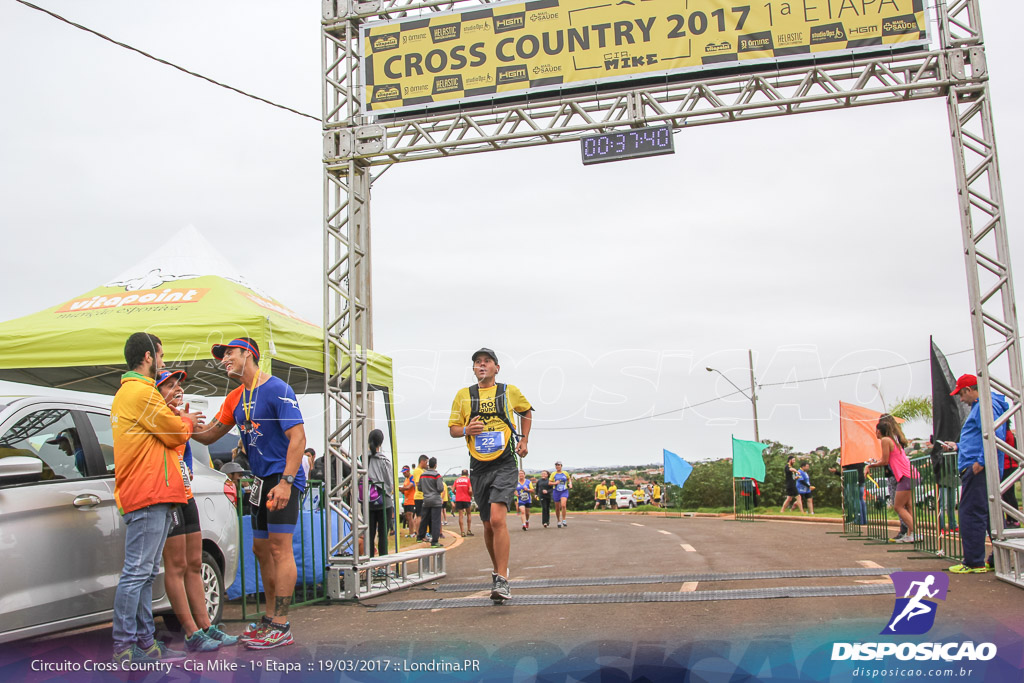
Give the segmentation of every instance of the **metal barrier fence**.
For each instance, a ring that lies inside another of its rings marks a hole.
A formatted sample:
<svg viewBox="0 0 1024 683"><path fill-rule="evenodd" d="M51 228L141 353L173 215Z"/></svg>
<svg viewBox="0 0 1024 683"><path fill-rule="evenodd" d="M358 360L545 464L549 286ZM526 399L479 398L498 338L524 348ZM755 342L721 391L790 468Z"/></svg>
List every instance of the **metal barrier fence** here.
<svg viewBox="0 0 1024 683"><path fill-rule="evenodd" d="M864 490L859 481L859 473L855 470L844 470L842 474L843 498L843 514L844 534L855 536L864 534L863 527L866 523L866 510Z"/></svg>
<svg viewBox="0 0 1024 683"><path fill-rule="evenodd" d="M888 511L888 481L884 476L876 477L874 473L867 471L865 478L865 505L866 509L864 534L869 538L879 541L887 542L889 537L888 522L890 518L896 518L895 512L890 515Z"/></svg>
<svg viewBox="0 0 1024 683"><path fill-rule="evenodd" d="M300 606L322 601L328 598L326 589L327 565L327 511L324 482L309 482L300 501L299 520L296 527L294 544L297 557L297 581L292 600L292 606ZM265 614L259 580L260 574L259 562L251 552L251 535L247 543L246 530L251 533L251 521L247 518L245 501L246 489L252 480L242 479L236 506L239 525L239 578L241 597L242 620L246 621ZM255 566L256 586L247 585L247 564L250 560ZM227 583L230 577L224 577Z"/></svg>
<svg viewBox="0 0 1024 683"><path fill-rule="evenodd" d="M754 521L755 517L754 510L756 506L758 497L753 481L749 479L734 479L735 518L740 521Z"/></svg>
<svg viewBox="0 0 1024 683"><path fill-rule="evenodd" d="M958 532L957 511L959 499L959 476L957 470L957 453L950 452L938 455L935 461L928 455L912 458L911 463L921 475L913 490L913 501L915 532L914 549L942 557L962 560L962 543Z"/></svg>

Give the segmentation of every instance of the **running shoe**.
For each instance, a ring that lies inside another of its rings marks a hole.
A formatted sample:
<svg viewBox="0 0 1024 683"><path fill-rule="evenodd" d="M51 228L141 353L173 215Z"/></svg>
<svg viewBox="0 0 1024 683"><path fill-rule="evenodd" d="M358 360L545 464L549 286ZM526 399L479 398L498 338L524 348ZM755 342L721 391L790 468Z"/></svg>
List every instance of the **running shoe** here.
<svg viewBox="0 0 1024 683"><path fill-rule="evenodd" d="M241 642L246 643L255 639L263 636L265 630L269 627L272 622L270 619L265 616L258 622L254 622L249 624L246 629L237 639Z"/></svg>
<svg viewBox="0 0 1024 683"><path fill-rule="evenodd" d="M430 548L441 548L443 547L441 543L437 542L433 542L430 546Z"/></svg>
<svg viewBox="0 0 1024 683"><path fill-rule="evenodd" d="M527 530L527 525L525 524L522 525L522 530L525 531Z"/></svg>
<svg viewBox="0 0 1024 683"><path fill-rule="evenodd" d="M216 650L220 647L221 643L208 635L204 630L199 629L190 636L187 636L184 641L185 649L187 653L206 652L210 652Z"/></svg>
<svg viewBox="0 0 1024 683"><path fill-rule="evenodd" d="M529 526L529 522L527 521L525 525L525 526L528 530Z"/></svg>
<svg viewBox="0 0 1024 683"><path fill-rule="evenodd" d="M145 655L155 660L167 662L177 662L184 661L187 657L186 652L174 650L168 647L161 640L155 640L154 644L149 648L143 651Z"/></svg>
<svg viewBox="0 0 1024 683"><path fill-rule="evenodd" d="M902 540L906 534L901 532L894 537L889 539L890 544L891 543L898 543L902 542Z"/></svg>
<svg viewBox="0 0 1024 683"><path fill-rule="evenodd" d="M549 528L549 524L546 523L544 524L543 525L544 528Z"/></svg>
<svg viewBox="0 0 1024 683"><path fill-rule="evenodd" d="M206 634L211 638L220 642L221 646L231 646L236 644L239 640L239 636L232 636L224 632L219 625L210 624L212 625L206 629Z"/></svg>
<svg viewBox="0 0 1024 683"><path fill-rule="evenodd" d="M499 602L510 599L511 596L509 583L508 579L499 575L495 575L494 584L490 596L492 600Z"/></svg>
<svg viewBox="0 0 1024 683"><path fill-rule="evenodd" d="M911 544L915 542L915 536L912 534L906 534L896 541L898 543L911 543Z"/></svg>
<svg viewBox="0 0 1024 683"><path fill-rule="evenodd" d="M136 644L133 644L129 647L119 652L115 652L113 656L113 663L121 667L126 663L133 664L153 664L160 661L149 656Z"/></svg>
<svg viewBox="0 0 1024 683"><path fill-rule="evenodd" d="M948 571L952 573L958 574L981 573L985 573L992 571L988 566L976 567L970 567L962 564L951 566Z"/></svg>
<svg viewBox="0 0 1024 683"><path fill-rule="evenodd" d="M294 640L290 631L290 623L283 624L285 625L274 624L267 630L261 638L255 639L246 643L246 646L251 649L269 649L287 645L293 644Z"/></svg>
<svg viewBox="0 0 1024 683"><path fill-rule="evenodd" d="M471 536L470 537L474 536L474 533L470 530L467 531L467 536Z"/></svg>

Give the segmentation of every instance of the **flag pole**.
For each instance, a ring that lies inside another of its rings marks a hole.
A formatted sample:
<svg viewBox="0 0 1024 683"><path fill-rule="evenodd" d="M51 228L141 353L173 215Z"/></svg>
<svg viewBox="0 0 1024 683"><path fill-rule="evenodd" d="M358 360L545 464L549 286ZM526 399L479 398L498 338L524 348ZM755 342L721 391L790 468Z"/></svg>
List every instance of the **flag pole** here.
<svg viewBox="0 0 1024 683"><path fill-rule="evenodd" d="M732 458L733 474L731 478L733 483L732 488L733 507L734 521L736 518L736 503L735 480L735 452L734 435L731 435L732 453Z"/></svg>

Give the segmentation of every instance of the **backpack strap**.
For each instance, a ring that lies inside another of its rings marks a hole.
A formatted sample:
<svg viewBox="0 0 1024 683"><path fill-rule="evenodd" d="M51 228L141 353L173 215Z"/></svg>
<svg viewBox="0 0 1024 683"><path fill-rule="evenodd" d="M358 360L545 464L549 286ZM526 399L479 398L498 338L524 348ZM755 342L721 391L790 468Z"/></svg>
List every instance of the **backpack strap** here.
<svg viewBox="0 0 1024 683"><path fill-rule="evenodd" d="M506 385L501 383L496 383L495 403L496 415L500 419L510 428L514 437L521 438L513 422L509 419L506 409ZM480 393L478 385L472 385L468 388L470 399L470 422L474 417L483 416L480 410Z"/></svg>

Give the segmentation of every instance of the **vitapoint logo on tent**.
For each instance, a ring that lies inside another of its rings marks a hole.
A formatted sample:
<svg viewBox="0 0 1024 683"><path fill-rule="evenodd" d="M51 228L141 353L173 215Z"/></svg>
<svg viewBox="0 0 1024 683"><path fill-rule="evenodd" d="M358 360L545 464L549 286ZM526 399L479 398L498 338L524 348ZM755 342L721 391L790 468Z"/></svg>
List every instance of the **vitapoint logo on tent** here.
<svg viewBox="0 0 1024 683"><path fill-rule="evenodd" d="M894 585L896 598L892 613L880 635L920 635L926 633L933 627L938 609L936 600L945 601L948 590L949 576L940 572L895 572L890 575ZM997 655L997 647L991 643L976 643L968 642L937 643L933 642L917 643L904 642L834 643L831 657L832 661L849 660L880 660L893 655L899 660L936 661L988 661Z"/></svg>

